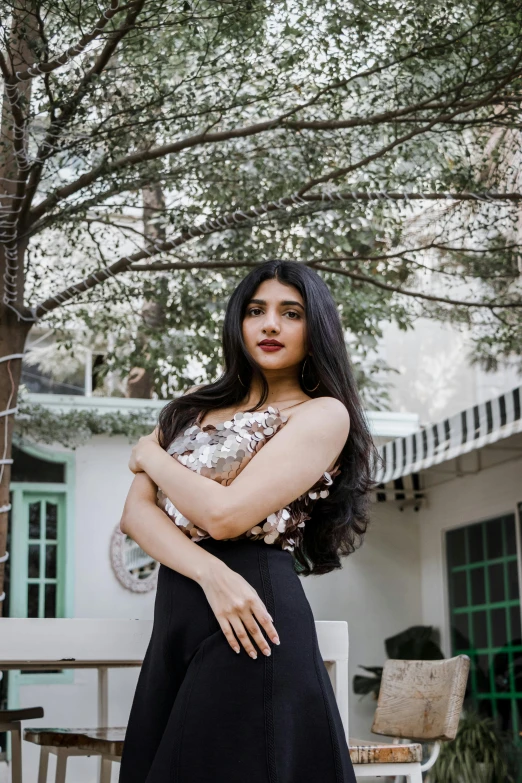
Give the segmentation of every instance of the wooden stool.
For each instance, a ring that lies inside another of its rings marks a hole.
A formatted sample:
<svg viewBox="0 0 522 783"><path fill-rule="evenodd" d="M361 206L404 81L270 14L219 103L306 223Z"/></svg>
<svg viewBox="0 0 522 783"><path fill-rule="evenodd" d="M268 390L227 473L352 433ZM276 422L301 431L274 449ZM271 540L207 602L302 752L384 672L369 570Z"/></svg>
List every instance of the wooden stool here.
<svg viewBox="0 0 522 783"><path fill-rule="evenodd" d="M25 728L24 733L24 739L41 747L38 783L47 783L48 764L49 752L57 756L56 776L55 783L65 783L67 760L70 756L89 756L94 755L101 756L101 766L100 783L110 783L112 762L121 760L126 728L121 726L114 728L73 728L69 729L53 728Z"/></svg>
<svg viewBox="0 0 522 783"><path fill-rule="evenodd" d="M12 783L22 783L22 763L21 740L21 733L22 729L21 722L23 720L40 718L44 716L44 711L42 707L36 707L14 710L0 710L0 731L4 731L11 732L12 762Z"/></svg>
<svg viewBox="0 0 522 783"><path fill-rule="evenodd" d="M431 661L410 661L390 659L385 663L377 706L372 727L373 733L390 737L409 740L409 744L369 744L358 743L353 754L350 749L356 777L372 777L378 775L405 776L413 783L422 783L422 772L432 767L439 753L441 741L449 741L455 738L462 708L471 659L466 655L459 655L453 658ZM411 741L435 741L435 746L429 760L422 765L421 745L411 744ZM401 757L402 750L406 749L406 757Z"/></svg>

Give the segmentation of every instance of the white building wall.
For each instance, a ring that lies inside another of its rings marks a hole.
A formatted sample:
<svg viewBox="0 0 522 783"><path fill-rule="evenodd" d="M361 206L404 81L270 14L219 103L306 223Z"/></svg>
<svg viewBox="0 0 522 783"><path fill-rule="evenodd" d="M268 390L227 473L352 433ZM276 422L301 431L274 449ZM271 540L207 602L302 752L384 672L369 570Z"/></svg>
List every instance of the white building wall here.
<svg viewBox="0 0 522 783"><path fill-rule="evenodd" d="M75 542L76 558L75 581L75 617L127 617L135 619L147 619L152 616L154 592L142 594L129 591L120 584L112 570L109 557L109 546L114 527L119 523L126 496L134 477L128 467L132 444L124 437L95 436L85 445L77 449L76 466L76 523Z"/></svg>
<svg viewBox="0 0 522 783"><path fill-rule="evenodd" d="M343 569L322 576L301 578L316 620L343 619L348 621L350 638L350 688L354 673L363 673L356 664L382 665L386 658L383 639L421 621L419 545L417 520L386 504L374 506L373 520L363 547L343 561ZM123 437L96 436L76 450L74 615L78 617L117 617L152 619L155 593L132 593L119 584L112 570L109 557L109 545L114 526L118 524L126 495L133 477L127 467L131 444ZM74 683L58 685L28 685L20 687L20 707L43 705L45 718L30 722L35 726L95 726L97 722L96 672L78 669L74 674ZM110 670L109 722L113 726L126 726L138 674L138 669ZM350 692L350 734L360 738L371 738L370 730L375 704L370 696L361 699ZM71 778L77 783L95 783L97 762L95 758L73 758L69 760ZM37 780L38 747L24 742L25 773L27 780Z"/></svg>

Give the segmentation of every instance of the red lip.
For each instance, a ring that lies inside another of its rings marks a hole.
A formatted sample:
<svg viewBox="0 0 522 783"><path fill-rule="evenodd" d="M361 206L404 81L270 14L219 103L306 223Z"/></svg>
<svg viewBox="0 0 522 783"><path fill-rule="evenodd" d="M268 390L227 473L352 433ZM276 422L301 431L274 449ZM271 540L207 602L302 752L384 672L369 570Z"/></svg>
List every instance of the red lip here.
<svg viewBox="0 0 522 783"><path fill-rule="evenodd" d="M264 340L259 343L259 345L271 345L281 347L285 347L281 343L275 340Z"/></svg>

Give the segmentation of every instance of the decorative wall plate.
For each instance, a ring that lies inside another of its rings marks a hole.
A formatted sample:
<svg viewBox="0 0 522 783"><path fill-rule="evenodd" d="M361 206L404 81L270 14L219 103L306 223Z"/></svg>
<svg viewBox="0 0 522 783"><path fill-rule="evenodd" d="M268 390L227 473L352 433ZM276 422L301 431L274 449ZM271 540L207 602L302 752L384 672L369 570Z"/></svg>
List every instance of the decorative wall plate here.
<svg viewBox="0 0 522 783"><path fill-rule="evenodd" d="M126 534L122 532L118 523L114 529L110 544L110 559L113 570L120 583L126 588L134 592L148 592L156 588L159 568L160 563L143 551L139 545Z"/></svg>

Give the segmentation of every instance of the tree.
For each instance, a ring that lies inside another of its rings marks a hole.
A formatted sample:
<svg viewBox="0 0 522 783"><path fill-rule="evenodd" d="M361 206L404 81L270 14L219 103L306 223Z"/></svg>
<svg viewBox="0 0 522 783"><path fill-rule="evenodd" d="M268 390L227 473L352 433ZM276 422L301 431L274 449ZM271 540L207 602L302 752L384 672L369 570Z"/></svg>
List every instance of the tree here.
<svg viewBox="0 0 522 783"><path fill-rule="evenodd" d="M6 0L8 22L2 29L0 65L4 81L0 144L1 265L0 330L0 410L6 424L0 436L0 558L5 549L12 430L24 343L32 326L43 320L65 338L72 321L119 335L140 334L125 352L126 366L144 368L163 391L166 365L177 384L187 381L187 356L201 359L210 375L218 366L219 299L250 266L274 255L295 258L323 273L337 298L343 323L357 335L375 337L382 319L395 319L403 329L418 312L465 322L477 329L477 346L488 359L487 341L507 354L516 348L514 333L520 335L520 242L516 224L520 192L505 189L506 169L516 167L522 68L521 4L512 0L466 3L381 0L373 6L364 2L225 0L91 0L73 5L54 0ZM154 206L156 230L130 219L142 213L143 193L161 193ZM161 316L162 332L139 315L144 302L153 302ZM442 282L425 291L421 279L425 269ZM495 133L499 140L487 165L481 156ZM479 282L472 298L448 289Z"/></svg>

